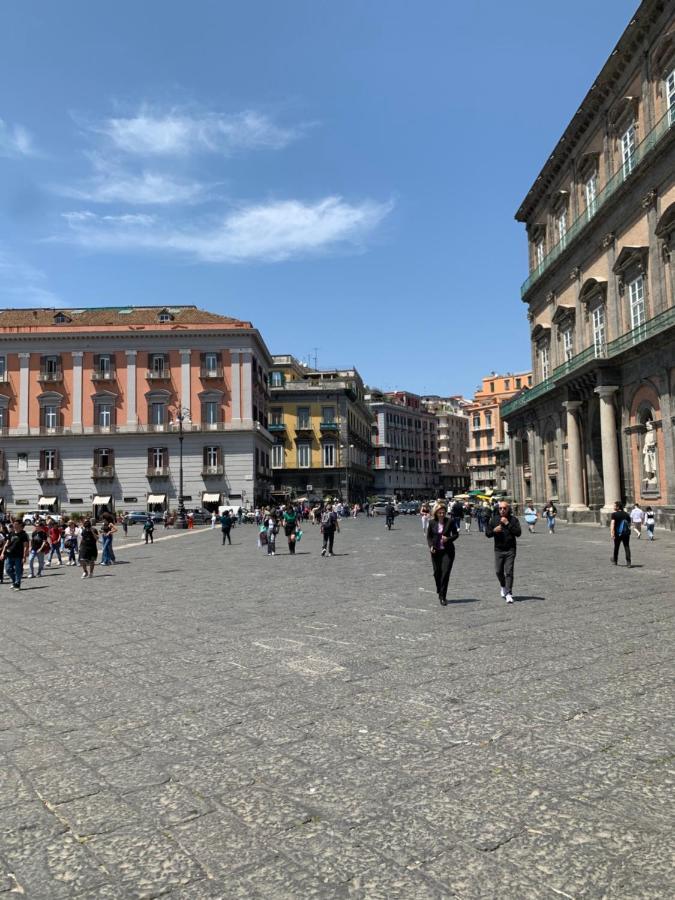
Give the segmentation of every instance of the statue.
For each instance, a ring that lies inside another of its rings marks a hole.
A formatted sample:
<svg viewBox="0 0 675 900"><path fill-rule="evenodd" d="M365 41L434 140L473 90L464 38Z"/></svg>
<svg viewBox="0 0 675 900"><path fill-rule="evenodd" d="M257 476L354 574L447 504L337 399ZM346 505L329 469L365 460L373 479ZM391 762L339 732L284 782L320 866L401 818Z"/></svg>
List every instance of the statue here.
<svg viewBox="0 0 675 900"><path fill-rule="evenodd" d="M657 468L656 455L657 451L656 436L653 421L649 418L645 423L646 432L644 437L643 450L643 467L645 479L649 484L655 484L657 479Z"/></svg>

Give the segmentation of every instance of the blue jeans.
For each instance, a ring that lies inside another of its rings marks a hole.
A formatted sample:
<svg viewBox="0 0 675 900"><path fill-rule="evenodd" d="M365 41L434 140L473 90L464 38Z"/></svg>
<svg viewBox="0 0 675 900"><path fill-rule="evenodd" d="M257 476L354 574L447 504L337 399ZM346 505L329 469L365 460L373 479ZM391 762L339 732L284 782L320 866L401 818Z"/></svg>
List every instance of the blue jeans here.
<svg viewBox="0 0 675 900"><path fill-rule="evenodd" d="M5 565L6 572L15 586L20 587L22 578L23 568L23 557L15 558L7 557Z"/></svg>
<svg viewBox="0 0 675 900"><path fill-rule="evenodd" d="M38 566L38 576L41 575L44 567L44 553L40 551L32 550L31 549L29 557L29 568L31 576L35 576L34 567L35 560L37 560Z"/></svg>
<svg viewBox="0 0 675 900"><path fill-rule="evenodd" d="M102 550L101 565L109 565L113 562L112 545L112 535L104 535L102 538Z"/></svg>
<svg viewBox="0 0 675 900"><path fill-rule="evenodd" d="M60 566L62 563L60 543L50 544L50 551L48 561L51 565L51 561L55 553L57 555Z"/></svg>

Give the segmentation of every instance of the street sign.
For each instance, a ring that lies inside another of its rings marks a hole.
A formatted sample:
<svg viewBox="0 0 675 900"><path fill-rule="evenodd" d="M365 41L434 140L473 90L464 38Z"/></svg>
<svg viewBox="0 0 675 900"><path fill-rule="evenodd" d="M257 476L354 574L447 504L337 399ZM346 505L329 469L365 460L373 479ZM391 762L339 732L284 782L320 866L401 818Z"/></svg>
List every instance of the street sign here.
<svg viewBox="0 0 675 900"><path fill-rule="evenodd" d="M313 486L312 484L308 484L306 488L307 491L311 491L313 490Z"/></svg>

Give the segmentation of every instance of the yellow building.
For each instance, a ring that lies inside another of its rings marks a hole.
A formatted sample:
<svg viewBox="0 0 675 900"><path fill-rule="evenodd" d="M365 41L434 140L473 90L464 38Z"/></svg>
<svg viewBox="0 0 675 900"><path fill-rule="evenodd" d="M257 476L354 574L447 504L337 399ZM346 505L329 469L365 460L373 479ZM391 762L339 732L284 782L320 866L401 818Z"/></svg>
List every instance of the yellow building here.
<svg viewBox="0 0 675 900"><path fill-rule="evenodd" d="M275 439L272 449L272 468L275 491L287 493L293 496L339 497L348 502L363 501L371 491L372 481L370 443L372 416L364 402L364 385L356 369L319 370L302 365L292 355L273 356L269 429Z"/></svg>

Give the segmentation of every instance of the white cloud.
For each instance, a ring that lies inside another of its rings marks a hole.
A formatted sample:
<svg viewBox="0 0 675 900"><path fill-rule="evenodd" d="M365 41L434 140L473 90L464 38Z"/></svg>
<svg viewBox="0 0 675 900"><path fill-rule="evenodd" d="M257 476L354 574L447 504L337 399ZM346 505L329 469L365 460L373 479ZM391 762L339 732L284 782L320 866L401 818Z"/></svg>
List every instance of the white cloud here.
<svg viewBox="0 0 675 900"><path fill-rule="evenodd" d="M9 307L48 307L63 306L62 300L45 286L46 278L44 273L13 256L6 250L0 247L0 297L2 306Z"/></svg>
<svg viewBox="0 0 675 900"><path fill-rule="evenodd" d="M18 124L11 126L0 118L0 156L10 157L31 156L37 155L32 136L26 128Z"/></svg>
<svg viewBox="0 0 675 900"><path fill-rule="evenodd" d="M91 178L76 185L59 186L55 189L62 195L86 201L100 203L120 203L132 205L165 205L197 202L204 197L205 187L197 181L184 181L163 173L144 170L137 174L132 173L100 156L93 155L91 158L95 173Z"/></svg>
<svg viewBox="0 0 675 900"><path fill-rule="evenodd" d="M135 116L107 118L96 130L106 135L118 150L137 155L183 156L196 152L215 152L227 154L249 149L281 149L299 136L299 129L284 128L273 123L270 118L256 111L246 111L230 115L215 113L192 113L177 108L167 112L159 112L145 105Z"/></svg>
<svg viewBox="0 0 675 900"><path fill-rule="evenodd" d="M277 262L348 246L359 247L393 208L393 204L364 201L358 204L349 204L339 197L328 197L313 205L292 200L243 207L201 228L180 228L158 221L154 216L99 216L90 211L71 212L64 216L70 230L65 239L87 248L101 250L140 250L174 252L205 262L222 263L253 262Z"/></svg>

